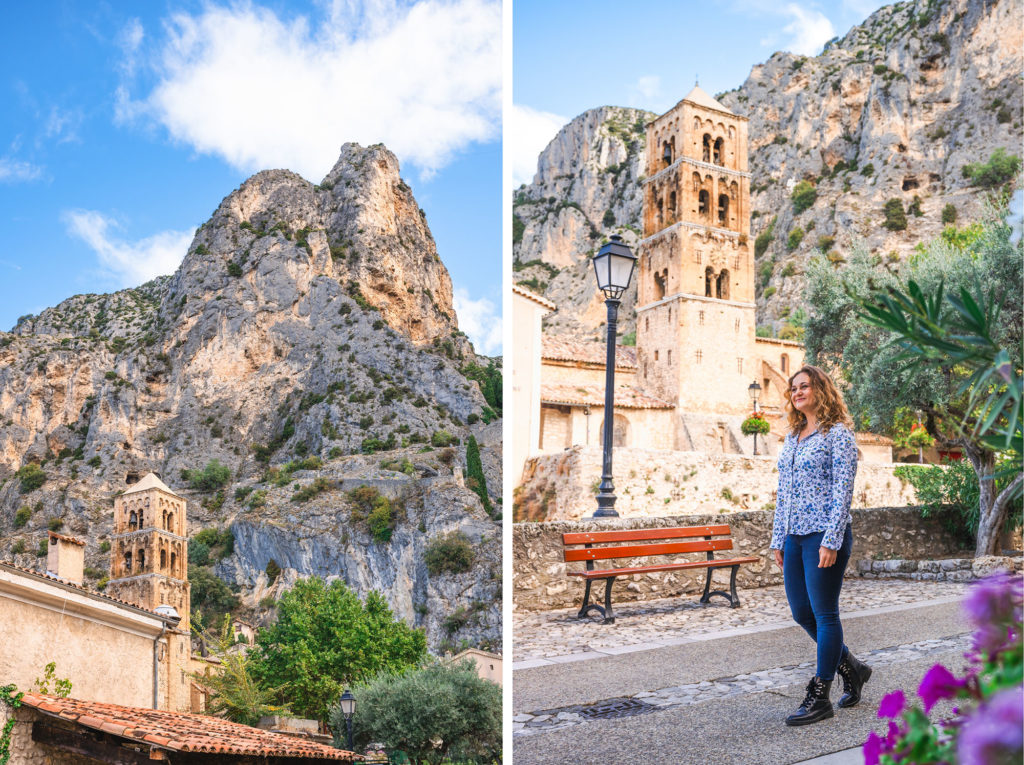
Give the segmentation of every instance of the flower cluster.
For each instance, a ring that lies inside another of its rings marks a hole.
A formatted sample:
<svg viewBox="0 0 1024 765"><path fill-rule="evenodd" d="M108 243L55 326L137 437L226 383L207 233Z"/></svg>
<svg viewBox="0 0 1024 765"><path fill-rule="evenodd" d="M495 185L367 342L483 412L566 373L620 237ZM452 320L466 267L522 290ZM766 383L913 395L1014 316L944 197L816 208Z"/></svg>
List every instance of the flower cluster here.
<svg viewBox="0 0 1024 765"><path fill-rule="evenodd" d="M928 448L935 445L935 440L927 431L925 427L922 423L914 423L906 439L907 446L914 448Z"/></svg>
<svg viewBox="0 0 1024 765"><path fill-rule="evenodd" d="M741 424L741 432L745 435L759 434L764 435L770 433L770 424L761 412L755 411L748 416Z"/></svg>
<svg viewBox="0 0 1024 765"><path fill-rule="evenodd" d="M917 691L924 707L908 706L904 691L896 690L882 698L877 717L889 720L886 735L871 732L863 747L865 765L893 765L897 763L958 763L962 765L1000 765L1004 763L1020 763L1024 754L1024 663L1022 633L1024 602L1024 582L1020 577L999 573L984 580L972 588L964 602L964 611L975 627L971 651L964 655L968 663L964 677L958 677L941 664L934 665L923 677ZM940 700L955 700L959 706L953 708L954 718L933 722L927 716Z"/></svg>

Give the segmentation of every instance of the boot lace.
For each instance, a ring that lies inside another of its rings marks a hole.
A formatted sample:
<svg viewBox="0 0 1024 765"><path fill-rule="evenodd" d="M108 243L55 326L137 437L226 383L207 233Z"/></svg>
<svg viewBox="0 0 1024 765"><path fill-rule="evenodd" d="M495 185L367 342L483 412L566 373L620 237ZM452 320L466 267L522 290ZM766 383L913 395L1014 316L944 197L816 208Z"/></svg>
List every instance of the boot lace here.
<svg viewBox="0 0 1024 765"><path fill-rule="evenodd" d="M841 661L836 670L842 679L843 683L843 693L850 693L853 689L853 679L854 671L852 665L845 660Z"/></svg>
<svg viewBox="0 0 1024 765"><path fill-rule="evenodd" d="M821 693L823 686L816 676L810 680L806 688L806 694L801 706L807 708L811 706Z"/></svg>

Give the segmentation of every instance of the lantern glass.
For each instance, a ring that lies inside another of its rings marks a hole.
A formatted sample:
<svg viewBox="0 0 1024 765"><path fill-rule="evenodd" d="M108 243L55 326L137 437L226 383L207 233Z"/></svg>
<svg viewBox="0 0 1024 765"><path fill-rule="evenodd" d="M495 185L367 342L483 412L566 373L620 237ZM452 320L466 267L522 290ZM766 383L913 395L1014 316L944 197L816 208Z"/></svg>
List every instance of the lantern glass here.
<svg viewBox="0 0 1024 765"><path fill-rule="evenodd" d="M623 242L621 236L613 235L610 239L593 258L595 274L599 287L609 299L618 299L629 286L637 258Z"/></svg>
<svg viewBox="0 0 1024 765"><path fill-rule="evenodd" d="M354 713L356 701L350 690L346 689L341 697L340 702L341 709L343 716L347 719L351 717Z"/></svg>
<svg viewBox="0 0 1024 765"><path fill-rule="evenodd" d="M748 392L750 397L752 401L757 402L761 391L761 387L756 381L749 386L748 387Z"/></svg>

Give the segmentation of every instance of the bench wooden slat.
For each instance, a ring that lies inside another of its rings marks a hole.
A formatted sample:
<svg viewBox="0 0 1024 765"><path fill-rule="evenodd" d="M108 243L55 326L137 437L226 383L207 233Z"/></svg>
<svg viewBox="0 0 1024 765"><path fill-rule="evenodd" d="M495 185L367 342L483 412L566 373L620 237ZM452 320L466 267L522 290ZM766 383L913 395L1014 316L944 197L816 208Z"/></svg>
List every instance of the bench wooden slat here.
<svg viewBox="0 0 1024 765"><path fill-rule="evenodd" d="M642 545L576 549L565 549L563 559L567 562L624 558L712 551L733 549L732 539L716 539L695 541Z"/></svg>
<svg viewBox="0 0 1024 765"><path fill-rule="evenodd" d="M611 542L682 538L693 537L730 535L730 529L727 524L703 526L641 529L598 532L576 532L563 534L563 545L570 545Z"/></svg>
<svg viewBox="0 0 1024 765"><path fill-rule="evenodd" d="M568 576L576 576L588 579L601 579L613 576L619 576L660 571L677 570L691 568L713 568L759 562L759 558L753 557L722 559L716 559L712 561L692 561L681 563L666 564L651 566L628 567L604 570L597 570L578 572L567 572Z"/></svg>

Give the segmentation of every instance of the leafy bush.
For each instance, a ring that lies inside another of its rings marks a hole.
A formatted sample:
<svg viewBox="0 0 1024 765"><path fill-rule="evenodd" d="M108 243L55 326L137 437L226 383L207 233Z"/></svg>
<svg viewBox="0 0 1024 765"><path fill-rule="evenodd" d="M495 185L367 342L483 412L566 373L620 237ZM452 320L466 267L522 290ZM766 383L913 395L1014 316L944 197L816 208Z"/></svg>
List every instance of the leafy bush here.
<svg viewBox="0 0 1024 765"><path fill-rule="evenodd" d="M26 494L43 486L47 479L45 471L37 464L30 463L25 465L16 472L15 476L20 482L20 493Z"/></svg>
<svg viewBox="0 0 1024 765"><path fill-rule="evenodd" d="M111 545L109 540L103 540L99 546L99 551L102 553L106 553L110 551Z"/></svg>
<svg viewBox="0 0 1024 765"><path fill-rule="evenodd" d="M777 220L777 216L775 216L764 231L756 237L754 249L755 258L760 258L766 251L774 237L774 230Z"/></svg>
<svg viewBox="0 0 1024 765"><path fill-rule="evenodd" d="M461 531L455 531L443 536L437 537L428 544L424 556L424 561L431 576L437 576L446 572L457 574L470 570L475 560L476 553L469 539Z"/></svg>
<svg viewBox="0 0 1024 765"><path fill-rule="evenodd" d="M872 163L868 163L860 169L860 174L866 177L873 175L875 169Z"/></svg>
<svg viewBox="0 0 1024 765"><path fill-rule="evenodd" d="M209 564L210 560L210 549L208 545L195 539L188 541L188 564L198 566L205 566Z"/></svg>
<svg viewBox="0 0 1024 765"><path fill-rule="evenodd" d="M488 514L493 514L493 507L489 498L478 445L474 436L470 435L467 440L466 451L466 470L469 488L476 493Z"/></svg>
<svg viewBox="0 0 1024 765"><path fill-rule="evenodd" d="M400 507L383 495L375 488L364 485L347 492L347 497L354 506L351 512L352 521L365 522L375 542L384 543L390 541L393 530L397 525Z"/></svg>
<svg viewBox="0 0 1024 765"><path fill-rule="evenodd" d="M797 227L790 231L787 242L787 248L791 251L797 248L802 241L805 234L804 229Z"/></svg>
<svg viewBox="0 0 1024 765"><path fill-rule="evenodd" d="M256 508L264 506L266 504L267 494L267 490L255 490L249 497L247 504L250 508Z"/></svg>
<svg viewBox="0 0 1024 765"><path fill-rule="evenodd" d="M791 199L793 203L793 214L798 215L813 205L816 200L817 194L815 186L807 180L801 180L794 188L791 194Z"/></svg>
<svg viewBox="0 0 1024 765"><path fill-rule="evenodd" d="M892 231L904 231L907 227L907 220L905 211L901 200L897 198L891 198L885 203L884 210L885 219L883 225L888 229Z"/></svg>
<svg viewBox="0 0 1024 765"><path fill-rule="evenodd" d="M501 687L479 677L472 662L465 661L455 665L435 663L400 674L384 674L355 689L359 702L352 720L354 742L358 749L372 742L382 742L388 750L402 750L416 762L493 762L501 760ZM342 745L345 723L339 704L331 708L330 723L336 732L335 745Z"/></svg>
<svg viewBox="0 0 1024 765"><path fill-rule="evenodd" d="M322 493L330 490L332 486L328 479L322 476L316 478L312 483L296 491L291 498L291 502L305 502Z"/></svg>
<svg viewBox="0 0 1024 765"><path fill-rule="evenodd" d="M241 277L243 272L241 267L236 261L230 261L227 267L227 271L230 276L235 277Z"/></svg>
<svg viewBox="0 0 1024 765"><path fill-rule="evenodd" d="M458 439L446 430L442 429L443 430L435 431L431 436L431 445L437 447L446 447L452 445L453 443L457 443Z"/></svg>
<svg viewBox="0 0 1024 765"><path fill-rule="evenodd" d="M281 573L280 567L274 559L272 559L266 564L265 571L269 584L273 584Z"/></svg>
<svg viewBox="0 0 1024 765"><path fill-rule="evenodd" d="M941 221L945 224L955 224L957 217L957 208L951 203L947 203L944 207L941 214Z"/></svg>
<svg viewBox="0 0 1024 765"><path fill-rule="evenodd" d="M239 599L230 589L225 582L214 575L207 567L189 565L188 576L191 586L190 604L192 612L200 614L201 622L208 626L220 626L225 614L234 610L239 604Z"/></svg>
<svg viewBox="0 0 1024 765"><path fill-rule="evenodd" d="M32 512L30 508L26 505L19 508L15 514L14 523L15 528L22 528L28 523Z"/></svg>
<svg viewBox="0 0 1024 765"><path fill-rule="evenodd" d="M517 215L513 214L513 243L517 244L521 242L525 229L525 225L521 219Z"/></svg>
<svg viewBox="0 0 1024 765"><path fill-rule="evenodd" d="M47 525L49 530L55 532L60 531L63 527L63 519L55 517L50 519Z"/></svg>
<svg viewBox="0 0 1024 765"><path fill-rule="evenodd" d="M1021 158L1015 155L1008 155L1003 147L994 151L987 163L971 163L963 166L963 175L970 179L972 185L984 188L996 188L1012 180L1021 169Z"/></svg>
<svg viewBox="0 0 1024 765"><path fill-rule="evenodd" d="M231 471L229 467L220 463L218 459L213 459L201 470L185 470L182 474L183 479L187 481L193 489L203 491L214 491L226 485L231 480Z"/></svg>
<svg viewBox="0 0 1024 765"><path fill-rule="evenodd" d="M490 360L486 367L481 366L470 362L462 368L461 372L467 379L478 381L482 393L488 405L500 416L502 412L502 392L503 376L502 369L494 360Z"/></svg>
<svg viewBox="0 0 1024 765"><path fill-rule="evenodd" d="M210 560L215 562L232 554L234 549L234 538L230 528L221 530L214 527L208 527L198 532L190 541L190 549L193 542L204 545L208 548Z"/></svg>

